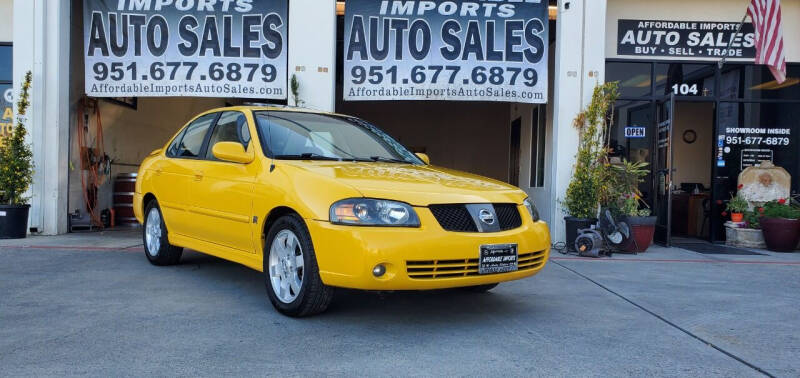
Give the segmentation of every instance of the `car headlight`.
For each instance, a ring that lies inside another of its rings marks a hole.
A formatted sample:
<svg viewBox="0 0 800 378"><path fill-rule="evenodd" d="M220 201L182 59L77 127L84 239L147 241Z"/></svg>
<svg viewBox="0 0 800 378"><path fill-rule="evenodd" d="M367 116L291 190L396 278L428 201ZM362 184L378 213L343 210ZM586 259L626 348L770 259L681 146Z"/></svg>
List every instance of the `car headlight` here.
<svg viewBox="0 0 800 378"><path fill-rule="evenodd" d="M420 227L420 223L417 214L411 206L405 203L387 200L362 198L352 198L339 201L333 204L330 209L330 221L335 224L370 226Z"/></svg>
<svg viewBox="0 0 800 378"><path fill-rule="evenodd" d="M526 198L523 202L524 206L526 207L534 222L536 222L540 220L540 216L538 211L534 204L533 203L529 198Z"/></svg>

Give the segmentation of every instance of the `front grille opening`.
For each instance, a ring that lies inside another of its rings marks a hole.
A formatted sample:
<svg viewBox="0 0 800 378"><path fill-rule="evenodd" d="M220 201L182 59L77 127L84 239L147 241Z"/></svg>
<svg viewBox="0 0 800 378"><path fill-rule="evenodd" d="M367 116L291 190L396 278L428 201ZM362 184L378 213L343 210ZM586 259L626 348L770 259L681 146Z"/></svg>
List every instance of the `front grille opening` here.
<svg viewBox="0 0 800 378"><path fill-rule="evenodd" d="M439 224L444 230L456 232L479 232L475 222L464 204L440 204L438 205L430 205L429 208ZM493 205L501 231L511 230L519 227L523 224L517 204L507 203L498 203Z"/></svg>
<svg viewBox="0 0 800 378"><path fill-rule="evenodd" d="M479 275L478 270L478 258L471 259L427 260L410 260L406 261L406 267L407 275L412 279L428 279L451 278L474 276ZM544 263L545 251L518 254L518 271L531 270L541 267Z"/></svg>
<svg viewBox="0 0 800 378"><path fill-rule="evenodd" d="M463 232L478 232L477 228L465 205L431 205L429 208L442 228L448 231Z"/></svg>
<svg viewBox="0 0 800 378"><path fill-rule="evenodd" d="M503 231L517 228L521 226L522 222L519 210L516 204L495 204L494 208L497 215L501 230Z"/></svg>

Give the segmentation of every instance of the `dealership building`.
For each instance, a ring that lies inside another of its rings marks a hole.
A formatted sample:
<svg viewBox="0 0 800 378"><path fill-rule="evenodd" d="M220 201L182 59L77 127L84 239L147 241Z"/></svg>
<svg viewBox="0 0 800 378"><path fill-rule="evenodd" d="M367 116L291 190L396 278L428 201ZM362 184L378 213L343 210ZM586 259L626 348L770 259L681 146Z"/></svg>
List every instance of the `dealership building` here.
<svg viewBox="0 0 800 378"><path fill-rule="evenodd" d="M788 64L786 81L779 85L766 67L754 65L753 27L748 21L738 30L749 0L512 0L431 1L349 0L0 0L0 49L1 137L12 121L13 94L18 93L25 71L33 72L32 106L26 118L36 166L29 219L31 233L65 234L85 216L88 202L98 210L125 204L118 178L137 171L140 160L162 145L193 116L211 108L255 102L291 105L358 116L382 128L414 152L427 153L434 165L468 171L513 184L527 192L551 227L554 240L564 240L564 215L559 203L570 181L579 136L572 121L587 104L597 83L619 80L621 96L614 108L610 141L615 157L648 162L651 170L640 190L669 232L658 237L684 236L716 241L724 240L722 204L736 188L739 171L767 159L791 173L793 194L800 184L800 27L800 0L782 0L784 48ZM292 77L297 81L297 97L292 90Z"/></svg>

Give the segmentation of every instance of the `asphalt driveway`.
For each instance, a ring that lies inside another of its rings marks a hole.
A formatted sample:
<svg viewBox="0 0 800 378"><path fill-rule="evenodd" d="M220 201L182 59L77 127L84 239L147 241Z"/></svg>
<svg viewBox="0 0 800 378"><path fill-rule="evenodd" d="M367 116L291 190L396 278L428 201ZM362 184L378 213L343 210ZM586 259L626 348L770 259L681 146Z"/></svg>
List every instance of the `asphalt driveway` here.
<svg viewBox="0 0 800 378"><path fill-rule="evenodd" d="M779 253L760 256L703 255L683 250L656 248L642 255L589 260L555 254L542 273L530 279L504 284L487 294L472 294L459 291L373 293L341 290L327 313L312 318L292 319L277 314L268 302L260 273L235 264L193 252L186 252L180 266L155 268L146 261L136 234L101 234L0 242L0 376L84 375L103 376L180 375L203 376L317 376L419 376L799 376L800 368L800 255Z"/></svg>

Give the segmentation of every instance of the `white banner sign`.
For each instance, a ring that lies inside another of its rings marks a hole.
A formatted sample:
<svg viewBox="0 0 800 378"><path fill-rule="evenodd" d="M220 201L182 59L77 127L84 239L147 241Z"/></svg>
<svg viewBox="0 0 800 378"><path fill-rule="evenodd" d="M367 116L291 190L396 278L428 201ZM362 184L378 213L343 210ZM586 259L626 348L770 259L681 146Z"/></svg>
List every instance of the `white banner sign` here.
<svg viewBox="0 0 800 378"><path fill-rule="evenodd" d="M288 0L232 0L214 1L192 0L84 0L85 91L87 95L95 97L143 97L182 96L273 99L285 99L287 95L287 62Z"/></svg>
<svg viewBox="0 0 800 378"><path fill-rule="evenodd" d="M446 0L416 1L381 0L348 0L346 4L344 54L344 99L350 101L387 100L442 100L507 101L527 103L543 103L547 102L548 22L548 2L540 0L504 0L482 1Z"/></svg>

